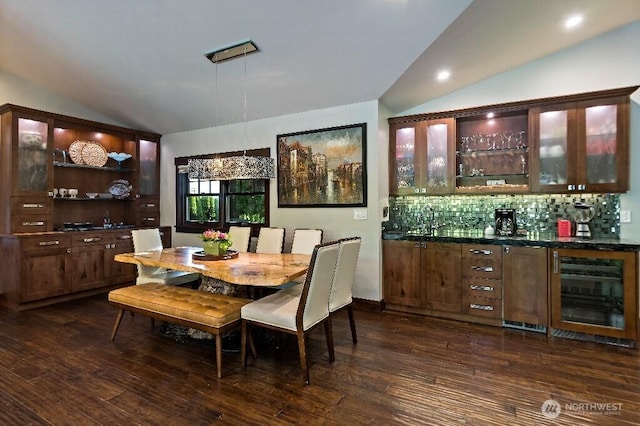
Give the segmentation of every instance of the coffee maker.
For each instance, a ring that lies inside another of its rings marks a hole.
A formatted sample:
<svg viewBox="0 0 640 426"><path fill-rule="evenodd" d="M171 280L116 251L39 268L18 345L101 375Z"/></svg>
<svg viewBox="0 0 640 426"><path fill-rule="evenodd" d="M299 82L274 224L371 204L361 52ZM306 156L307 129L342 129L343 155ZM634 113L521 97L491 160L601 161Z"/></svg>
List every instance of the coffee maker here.
<svg viewBox="0 0 640 426"><path fill-rule="evenodd" d="M591 233L588 225L595 215L595 210L592 205L582 202L578 202L574 204L575 209L574 218L576 222L576 231L575 236L581 238L587 238L591 237Z"/></svg>
<svg viewBox="0 0 640 426"><path fill-rule="evenodd" d="M509 208L500 208L495 210L495 233L500 236L511 236L515 235L516 231L516 216L515 209Z"/></svg>

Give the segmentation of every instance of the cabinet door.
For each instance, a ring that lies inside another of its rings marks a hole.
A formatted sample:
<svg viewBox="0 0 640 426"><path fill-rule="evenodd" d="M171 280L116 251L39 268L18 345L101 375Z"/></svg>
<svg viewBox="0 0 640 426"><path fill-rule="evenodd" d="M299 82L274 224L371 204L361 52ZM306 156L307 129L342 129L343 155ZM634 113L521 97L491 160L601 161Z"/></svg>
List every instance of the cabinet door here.
<svg viewBox="0 0 640 426"><path fill-rule="evenodd" d="M419 179L416 174L420 166L415 167L419 157L416 151L416 123L409 123L405 124L390 125L390 138L389 151L390 162L389 179L389 190L392 195L402 195L419 193Z"/></svg>
<svg viewBox="0 0 640 426"><path fill-rule="evenodd" d="M603 100L582 102L577 105L577 125L578 151L577 179L578 185L583 185L580 189L592 192L623 192L628 190L628 120L628 103L625 97Z"/></svg>
<svg viewBox="0 0 640 426"><path fill-rule="evenodd" d="M637 339L637 275L636 252L607 252L591 250L563 249L550 249L551 270L550 275L551 307L551 326L555 328L616 338Z"/></svg>
<svg viewBox="0 0 640 426"><path fill-rule="evenodd" d="M86 234L75 236L72 241L72 260L73 264L72 277L72 291L81 291L101 287L106 285L105 274L105 264L104 260L106 248L106 243L104 240L104 234Z"/></svg>
<svg viewBox="0 0 640 426"><path fill-rule="evenodd" d="M426 190L420 192L425 192L428 194L444 194L453 192L455 180L455 121L452 119L432 120L425 122L424 136L426 145L426 160L421 172L423 176L421 179Z"/></svg>
<svg viewBox="0 0 640 426"><path fill-rule="evenodd" d="M577 153L576 136L576 116L575 103L567 103L552 106L532 108L532 135L537 152L531 168L532 176L532 185L535 190L542 192L565 192L575 189L577 179L576 170Z"/></svg>
<svg viewBox="0 0 640 426"><path fill-rule="evenodd" d="M423 306L430 309L449 312L460 313L462 308L461 261L461 245L454 243L437 243L427 242L425 265L422 273L423 291L424 297Z"/></svg>
<svg viewBox="0 0 640 426"><path fill-rule="evenodd" d="M159 142L156 140L152 140L141 138L138 145L139 153L139 172L137 196L142 199L159 197L159 171L160 163Z"/></svg>
<svg viewBox="0 0 640 426"><path fill-rule="evenodd" d="M548 325L548 306L547 279L548 275L547 262L547 249L540 247L527 247L505 246L503 256L503 287L504 291L503 298L504 320L546 326Z"/></svg>
<svg viewBox="0 0 640 426"><path fill-rule="evenodd" d="M21 302L33 301L66 294L71 291L71 278L72 264L70 259L69 248L52 246L51 248L29 251L24 251L22 257L22 271Z"/></svg>
<svg viewBox="0 0 640 426"><path fill-rule="evenodd" d="M13 134L14 167L13 172L15 183L12 187L12 195L21 196L47 196L51 187L52 175L50 159L53 151L50 143L49 132L50 127L47 119L15 114L14 122L15 130Z"/></svg>
<svg viewBox="0 0 640 426"><path fill-rule="evenodd" d="M419 242L405 241L397 241L383 240L383 280L385 299L387 303L418 308L421 304L421 288L420 273L421 251Z"/></svg>
<svg viewBox="0 0 640 426"><path fill-rule="evenodd" d="M133 248L131 240L130 233L117 233L110 242L108 248L105 252L105 256L104 260L105 264L105 272L110 284L121 284L135 282L137 274L137 270L136 265L119 262L114 261L114 257L116 254L133 252Z"/></svg>

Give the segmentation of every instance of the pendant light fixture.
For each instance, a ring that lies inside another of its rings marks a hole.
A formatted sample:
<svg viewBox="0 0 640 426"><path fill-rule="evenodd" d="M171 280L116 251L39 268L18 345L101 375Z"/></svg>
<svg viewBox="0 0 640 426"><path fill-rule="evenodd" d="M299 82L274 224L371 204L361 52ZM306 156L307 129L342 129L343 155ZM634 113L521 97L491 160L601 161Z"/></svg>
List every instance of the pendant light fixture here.
<svg viewBox="0 0 640 426"><path fill-rule="evenodd" d="M274 159L270 157L254 156L246 156L246 150L244 155L209 159L191 159L188 163L188 175L190 179L215 180L258 179L268 179L275 178L275 168ZM217 63L242 56L244 60L244 131L245 141L247 137L247 69L246 55L257 52L259 48L250 40L249 40L226 47L221 48L205 55L210 60L216 65L216 113L217 111Z"/></svg>

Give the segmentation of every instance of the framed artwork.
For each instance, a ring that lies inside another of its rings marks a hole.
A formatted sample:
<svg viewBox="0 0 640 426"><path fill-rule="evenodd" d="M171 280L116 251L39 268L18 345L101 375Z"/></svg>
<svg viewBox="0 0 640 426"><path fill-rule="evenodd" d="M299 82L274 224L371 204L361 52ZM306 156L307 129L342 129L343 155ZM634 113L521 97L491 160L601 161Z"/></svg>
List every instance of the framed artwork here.
<svg viewBox="0 0 640 426"><path fill-rule="evenodd" d="M278 207L366 207L366 123L361 123L337 127L277 135Z"/></svg>

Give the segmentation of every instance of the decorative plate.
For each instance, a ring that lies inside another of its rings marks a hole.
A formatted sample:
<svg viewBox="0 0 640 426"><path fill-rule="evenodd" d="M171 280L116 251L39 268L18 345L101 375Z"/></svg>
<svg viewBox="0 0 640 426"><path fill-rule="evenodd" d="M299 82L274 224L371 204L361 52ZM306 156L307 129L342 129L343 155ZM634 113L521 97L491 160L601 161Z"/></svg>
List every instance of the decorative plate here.
<svg viewBox="0 0 640 426"><path fill-rule="evenodd" d="M112 182L109 188L109 192L113 195L114 198L120 199L124 199L130 197L130 192L132 188L131 184L126 180L117 180Z"/></svg>
<svg viewBox="0 0 640 426"><path fill-rule="evenodd" d="M76 164L84 164L82 157L82 151L86 143L87 142L78 140L72 143L69 148L69 154L72 161Z"/></svg>
<svg viewBox="0 0 640 426"><path fill-rule="evenodd" d="M100 143L92 141L87 141L81 151L82 159L85 164L90 165L96 167L101 167L105 165L108 159L108 155L106 150Z"/></svg>

